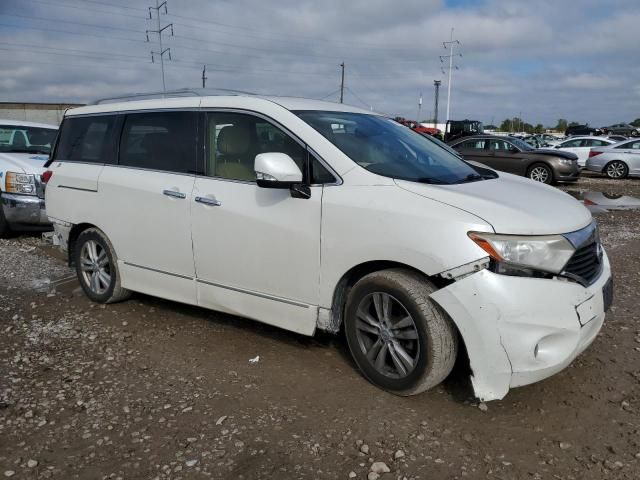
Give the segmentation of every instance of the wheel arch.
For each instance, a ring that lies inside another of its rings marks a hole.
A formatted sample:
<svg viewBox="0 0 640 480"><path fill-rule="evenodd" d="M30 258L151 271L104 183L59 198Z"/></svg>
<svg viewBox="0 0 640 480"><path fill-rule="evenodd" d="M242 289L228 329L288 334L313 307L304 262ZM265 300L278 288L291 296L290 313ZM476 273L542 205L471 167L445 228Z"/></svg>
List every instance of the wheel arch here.
<svg viewBox="0 0 640 480"><path fill-rule="evenodd" d="M415 272L435 284L439 289L452 282L443 278L436 276L430 276L416 268L401 262L386 260L375 260L364 262L354 266L344 273L336 285L333 293L330 314L330 318L328 330L337 333L343 329L344 311L347 296L351 288L361 279L365 276L371 273L392 268L400 268Z"/></svg>
<svg viewBox="0 0 640 480"><path fill-rule="evenodd" d="M68 263L69 266L72 266L74 262L73 261L75 248L77 240L80 234L84 231L91 228L95 228L102 231L99 227L93 224L85 222L86 223L79 223L73 225L69 232L67 245Z"/></svg>

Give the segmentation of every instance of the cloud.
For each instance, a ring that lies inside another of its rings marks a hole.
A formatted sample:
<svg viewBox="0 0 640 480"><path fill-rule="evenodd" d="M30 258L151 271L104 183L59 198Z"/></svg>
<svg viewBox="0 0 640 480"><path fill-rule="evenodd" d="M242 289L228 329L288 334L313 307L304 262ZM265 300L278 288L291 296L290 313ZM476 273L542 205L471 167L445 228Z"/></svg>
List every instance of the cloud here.
<svg viewBox="0 0 640 480"><path fill-rule="evenodd" d="M167 88L200 87L203 64L207 64L208 86L337 100L341 62L346 62L346 101L367 108L371 105L383 112L415 116L419 92L423 92L423 116L431 114L434 79L443 80L440 110L445 112L446 82L439 56L449 53L441 47L453 26L464 57L455 59L461 69L453 71L452 116L474 118L488 122L521 114L530 123L554 124L559 116L600 125L640 117L638 102L628 101L639 96L640 57L635 34L640 21L640 4L635 0L576 0L572 2L503 0L468 1L408 0L400 3L387 0L338 0L222 1L192 0L188 2L169 1L169 15L162 15L162 24L174 23L175 37L165 37L164 47L170 47L173 60L165 63ZM152 32L147 44L144 30L155 30L155 21L148 21L147 2L139 0L114 4L90 2L3 0L0 5L0 95L7 101L90 101L96 98L162 89L159 64L150 62L150 49L158 49Z"/></svg>

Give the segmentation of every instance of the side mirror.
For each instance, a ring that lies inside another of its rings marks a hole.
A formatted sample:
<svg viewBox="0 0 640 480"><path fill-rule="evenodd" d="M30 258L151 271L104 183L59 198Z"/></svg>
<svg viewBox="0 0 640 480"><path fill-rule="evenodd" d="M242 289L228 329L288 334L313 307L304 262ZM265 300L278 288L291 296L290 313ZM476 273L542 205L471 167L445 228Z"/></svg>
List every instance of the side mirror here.
<svg viewBox="0 0 640 480"><path fill-rule="evenodd" d="M303 180L303 176L298 166L289 155L277 152L260 153L255 157L254 168L256 173L257 185L263 188L289 188L297 184L301 184Z"/></svg>

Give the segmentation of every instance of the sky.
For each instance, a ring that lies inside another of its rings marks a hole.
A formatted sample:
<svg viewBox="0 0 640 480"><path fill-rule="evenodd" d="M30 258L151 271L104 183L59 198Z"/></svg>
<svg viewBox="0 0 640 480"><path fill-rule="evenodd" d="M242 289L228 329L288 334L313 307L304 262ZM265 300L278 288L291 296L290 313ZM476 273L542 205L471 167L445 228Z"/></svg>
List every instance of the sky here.
<svg viewBox="0 0 640 480"><path fill-rule="evenodd" d="M446 118L448 65L439 58L452 52L441 44L452 36L458 40L451 87L450 119L468 118L498 124L504 119L516 116L534 124L555 125L559 117L599 127L640 118L640 0L383 0L167 0L167 14L161 9L161 26L173 24L163 32L163 48L170 48L171 61L165 53L165 78L167 89L200 88L203 65L207 64L207 87L243 90L263 94L287 95L339 101L341 62L345 63L344 102L390 115L416 119L419 97L422 92L421 120L434 116L434 80L442 80L439 119ZM0 0L0 101L37 102L89 102L102 97L163 90L159 55L151 62L151 50L159 51L157 30L157 19L150 20L148 7L156 0Z"/></svg>

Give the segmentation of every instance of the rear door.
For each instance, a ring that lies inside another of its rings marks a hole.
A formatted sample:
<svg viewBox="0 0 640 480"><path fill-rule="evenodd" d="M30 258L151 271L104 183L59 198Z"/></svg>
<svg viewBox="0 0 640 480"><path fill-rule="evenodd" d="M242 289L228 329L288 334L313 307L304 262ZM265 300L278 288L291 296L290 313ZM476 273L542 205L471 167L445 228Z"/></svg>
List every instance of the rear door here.
<svg viewBox="0 0 640 480"><path fill-rule="evenodd" d="M471 139L462 142L454 146L454 149L458 151L463 156L465 160L475 161L486 165L490 167L494 167L490 162L490 155L488 149L488 140L484 139Z"/></svg>
<svg viewBox="0 0 640 480"><path fill-rule="evenodd" d="M635 140L624 145L624 150L628 165L630 174L635 175L640 175L640 140Z"/></svg>
<svg viewBox="0 0 640 480"><path fill-rule="evenodd" d="M198 170L196 153L198 138L197 123L198 113L190 111L164 111L127 114L124 119L119 144L119 161L117 165L105 165L99 179L99 191L103 206L98 224L111 240L117 253L123 276L123 287L186 303L196 303L195 276L191 239L190 214L195 175Z"/></svg>
<svg viewBox="0 0 640 480"><path fill-rule="evenodd" d="M524 154L521 153L520 150L509 142L503 139L489 139L489 150L496 169L510 173L521 175L525 175L526 173L529 161Z"/></svg>

